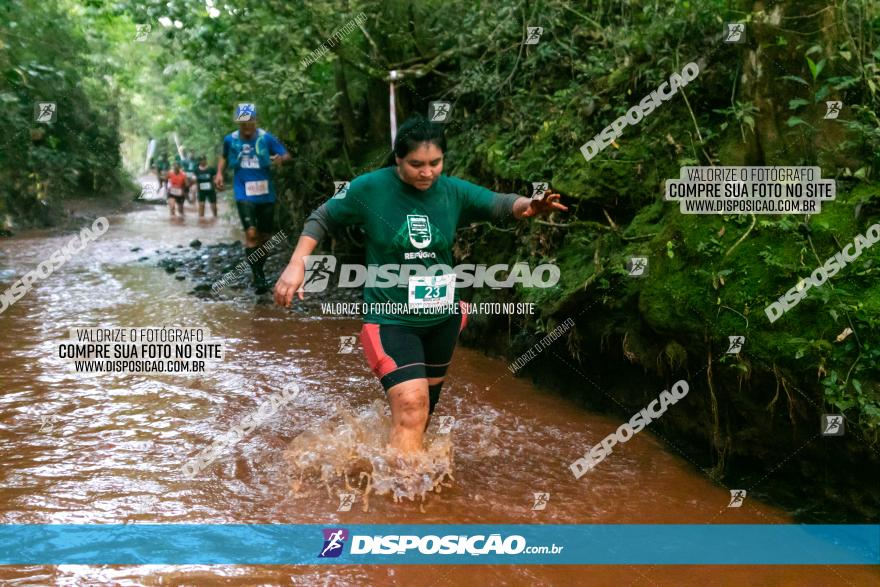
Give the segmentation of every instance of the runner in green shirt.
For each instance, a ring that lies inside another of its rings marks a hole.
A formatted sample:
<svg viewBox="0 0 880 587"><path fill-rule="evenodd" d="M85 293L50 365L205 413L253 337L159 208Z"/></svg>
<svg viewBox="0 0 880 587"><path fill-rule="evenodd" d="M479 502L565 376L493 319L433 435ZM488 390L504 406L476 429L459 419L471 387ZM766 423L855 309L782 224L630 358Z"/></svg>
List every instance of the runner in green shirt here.
<svg viewBox="0 0 880 587"><path fill-rule="evenodd" d="M198 212L199 218L205 217L205 201L210 202L213 217L217 218L217 202L213 179L216 174L216 169L208 166L206 155L200 155L194 174L196 187L198 195Z"/></svg>
<svg viewBox="0 0 880 587"><path fill-rule="evenodd" d="M361 225L366 233L366 266L401 265L411 271L396 273L389 280L405 283L406 287L365 287L364 305L383 304L389 311L366 311L360 338L369 364L388 394L392 413L391 446L404 452L423 451L422 436L440 396L440 390L460 332L466 324L466 307L456 293L452 247L457 226L471 221L506 217L526 218L568 208L558 202L560 196L548 190L543 200L497 193L463 180L442 174L446 145L441 126L420 117L410 119L400 127L394 146L395 165L365 174L352 180L347 190L340 190L309 216L290 262L275 286L275 302L287 308L296 293L302 300L305 277L305 257L309 256L326 233L347 225ZM436 277L412 274L416 264L440 274ZM448 308L444 313L424 311L429 306ZM406 313L391 311L406 305Z"/></svg>
<svg viewBox="0 0 880 587"><path fill-rule="evenodd" d="M163 153L158 159L156 166L157 167L159 182L159 188L158 192L160 193L164 187L167 191L167 179L170 167L167 155Z"/></svg>

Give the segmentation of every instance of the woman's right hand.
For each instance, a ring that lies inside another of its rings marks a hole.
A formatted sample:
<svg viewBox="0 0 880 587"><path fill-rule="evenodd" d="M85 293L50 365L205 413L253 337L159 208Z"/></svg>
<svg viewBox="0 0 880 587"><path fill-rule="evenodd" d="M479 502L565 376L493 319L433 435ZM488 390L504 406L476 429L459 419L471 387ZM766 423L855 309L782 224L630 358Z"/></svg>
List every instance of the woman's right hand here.
<svg viewBox="0 0 880 587"><path fill-rule="evenodd" d="M274 290L274 299L277 304L284 307L288 307L292 301L294 294L298 294L299 299L303 301L303 292L301 288L304 280L305 264L303 259L294 257L290 262L281 275L275 285Z"/></svg>

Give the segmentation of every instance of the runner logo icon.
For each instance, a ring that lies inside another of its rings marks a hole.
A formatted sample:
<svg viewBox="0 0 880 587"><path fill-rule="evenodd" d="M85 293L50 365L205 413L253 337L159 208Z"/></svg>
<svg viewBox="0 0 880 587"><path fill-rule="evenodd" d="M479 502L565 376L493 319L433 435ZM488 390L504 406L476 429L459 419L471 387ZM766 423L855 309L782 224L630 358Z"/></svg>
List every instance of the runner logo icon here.
<svg viewBox="0 0 880 587"><path fill-rule="evenodd" d="M151 24L136 24L136 32L135 41L141 42L146 41L148 36L151 31Z"/></svg>
<svg viewBox="0 0 880 587"><path fill-rule="evenodd" d="M347 336L340 336L340 346L338 354L349 354L353 352L356 346L357 342L357 336L345 335Z"/></svg>
<svg viewBox="0 0 880 587"><path fill-rule="evenodd" d="M823 421L822 436L842 436L844 433L844 424L842 415L828 414L823 414Z"/></svg>
<svg viewBox="0 0 880 587"><path fill-rule="evenodd" d="M534 503L531 511L538 511L546 509L547 504L550 498L550 494L545 492L534 492Z"/></svg>
<svg viewBox="0 0 880 587"><path fill-rule="evenodd" d="M235 122L246 122L255 120L256 116L256 109L254 103L239 103L236 109L235 116Z"/></svg>
<svg viewBox="0 0 880 587"><path fill-rule="evenodd" d="M331 528L329 529L323 529L324 541L322 550L317 557L322 558L332 558L339 557L343 551L345 542L349 536L348 530L339 528Z"/></svg>
<svg viewBox="0 0 880 587"><path fill-rule="evenodd" d="M631 276L638 277L646 275L648 262L648 257L631 257L629 261L626 264L627 273Z"/></svg>
<svg viewBox="0 0 880 587"><path fill-rule="evenodd" d="M437 102L430 102L429 107L429 120L433 122L445 123L448 122L451 114L451 103L447 102L435 101Z"/></svg>
<svg viewBox="0 0 880 587"><path fill-rule="evenodd" d="M730 492L731 498L730 502L727 507L730 508L738 508L742 506L745 498L747 494L747 490L732 489Z"/></svg>
<svg viewBox="0 0 880 587"><path fill-rule="evenodd" d="M339 495L340 501L339 506L337 511L350 511L353 504L355 500L355 495L351 493L340 493Z"/></svg>
<svg viewBox="0 0 880 587"><path fill-rule="evenodd" d="M842 101L826 101L826 106L827 110L824 116L824 119L837 119L843 105Z"/></svg>
<svg viewBox="0 0 880 587"><path fill-rule="evenodd" d="M726 354L739 354L739 353L743 346L745 341L745 337L741 336L729 336L729 347L726 352Z"/></svg>
<svg viewBox="0 0 880 587"><path fill-rule="evenodd" d="M346 181L334 181L334 194L331 199L344 199L350 186L350 182Z"/></svg>
<svg viewBox="0 0 880 587"><path fill-rule="evenodd" d="M56 103L52 102L37 102L35 105L35 122L54 122L56 118Z"/></svg>
<svg viewBox="0 0 880 587"><path fill-rule="evenodd" d="M455 419L451 416L441 416L439 420L438 433L445 434L450 432L454 424Z"/></svg>
<svg viewBox="0 0 880 587"><path fill-rule="evenodd" d="M541 36L543 32L543 27L527 27L527 36L526 40L524 44L529 45L534 45L539 43Z"/></svg>
<svg viewBox="0 0 880 587"><path fill-rule="evenodd" d="M546 194L546 192L549 186L548 182L532 182L532 191L531 200L543 200Z"/></svg>
<svg viewBox="0 0 880 587"><path fill-rule="evenodd" d="M726 23L725 26L726 29L724 43L743 43L745 40L745 23Z"/></svg>
<svg viewBox="0 0 880 587"><path fill-rule="evenodd" d="M334 271L336 267L336 257L331 255L309 255L305 257L305 276L303 284L303 291L308 292L320 292L326 290L330 280L330 276Z"/></svg>

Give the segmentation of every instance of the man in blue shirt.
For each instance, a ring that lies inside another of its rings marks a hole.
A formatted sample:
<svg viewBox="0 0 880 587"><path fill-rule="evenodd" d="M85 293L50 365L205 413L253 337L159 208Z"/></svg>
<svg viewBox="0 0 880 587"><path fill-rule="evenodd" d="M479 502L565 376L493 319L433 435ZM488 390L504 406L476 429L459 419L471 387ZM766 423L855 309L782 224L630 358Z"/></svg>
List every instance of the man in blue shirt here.
<svg viewBox="0 0 880 587"><path fill-rule="evenodd" d="M272 164L279 164L291 158L287 150L274 136L257 126L256 112L252 104L240 104L236 111L235 119L239 124L239 130L229 134L224 138L222 155L218 161L215 183L220 192L224 189L223 172L227 165L234 171L233 187L236 204L245 232L245 251L254 276L253 284L258 295L267 292L270 288L263 271L266 255L253 255L271 237L276 197L270 170Z"/></svg>

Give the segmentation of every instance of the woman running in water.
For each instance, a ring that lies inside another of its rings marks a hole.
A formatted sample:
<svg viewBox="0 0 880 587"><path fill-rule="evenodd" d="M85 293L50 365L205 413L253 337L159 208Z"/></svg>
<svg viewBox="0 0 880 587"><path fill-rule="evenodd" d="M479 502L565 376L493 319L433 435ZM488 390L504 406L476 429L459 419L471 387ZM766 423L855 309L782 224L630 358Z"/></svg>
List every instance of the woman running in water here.
<svg viewBox="0 0 880 587"><path fill-rule="evenodd" d="M348 225L362 225L366 234L366 262L370 267L393 263L404 269L415 264L428 268L443 264L448 273L436 277L412 275L412 271L401 272L402 287L365 287L364 298L366 309L360 338L370 367L388 394L392 415L391 446L405 452L421 451L423 435L436 404L460 332L466 324L466 306L460 309L454 274L447 270L455 265L452 250L458 224L480 219L527 218L567 208L558 202L560 196L548 190L544 199L533 199L512 194L498 194L464 180L442 174L446 144L441 126L420 116L406 121L400 128L394 144L394 165L352 179L348 191L341 191L315 210L307 219L292 258L276 284L274 295L277 304L288 307L296 293L302 299L306 256L310 255L326 233ZM407 306L407 313L374 311L379 304L388 308ZM440 302L449 310L444 313L421 311Z"/></svg>

